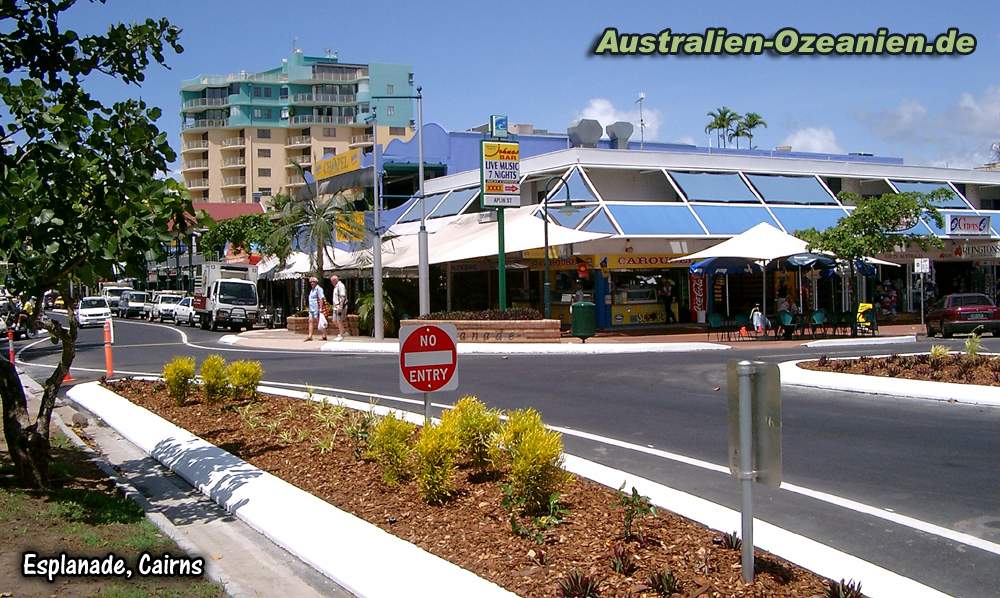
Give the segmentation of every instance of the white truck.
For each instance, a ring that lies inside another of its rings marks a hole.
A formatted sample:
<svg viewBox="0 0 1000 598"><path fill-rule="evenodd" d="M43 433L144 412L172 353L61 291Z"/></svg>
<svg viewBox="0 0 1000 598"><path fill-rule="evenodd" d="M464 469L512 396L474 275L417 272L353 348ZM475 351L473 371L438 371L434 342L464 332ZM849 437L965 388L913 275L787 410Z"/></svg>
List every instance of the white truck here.
<svg viewBox="0 0 1000 598"><path fill-rule="evenodd" d="M133 287L118 283L103 283L101 286L101 294L107 301L111 310L116 311L118 307L120 297L124 291L132 290Z"/></svg>
<svg viewBox="0 0 1000 598"><path fill-rule="evenodd" d="M259 303L256 285L258 277L258 269L256 265L207 262L201 265L201 275L197 277L193 302L194 312L202 328L216 330L224 327L238 332L241 328L252 329L259 318Z"/></svg>

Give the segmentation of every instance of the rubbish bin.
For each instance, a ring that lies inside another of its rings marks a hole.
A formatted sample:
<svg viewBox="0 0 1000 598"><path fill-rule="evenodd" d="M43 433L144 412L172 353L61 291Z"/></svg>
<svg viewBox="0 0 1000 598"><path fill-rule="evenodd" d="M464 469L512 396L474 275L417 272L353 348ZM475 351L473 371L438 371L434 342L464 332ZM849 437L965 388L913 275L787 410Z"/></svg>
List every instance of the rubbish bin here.
<svg viewBox="0 0 1000 598"><path fill-rule="evenodd" d="M571 323L572 337L580 338L583 343L588 338L594 336L596 329L596 308L595 304L591 302L582 301L571 304Z"/></svg>

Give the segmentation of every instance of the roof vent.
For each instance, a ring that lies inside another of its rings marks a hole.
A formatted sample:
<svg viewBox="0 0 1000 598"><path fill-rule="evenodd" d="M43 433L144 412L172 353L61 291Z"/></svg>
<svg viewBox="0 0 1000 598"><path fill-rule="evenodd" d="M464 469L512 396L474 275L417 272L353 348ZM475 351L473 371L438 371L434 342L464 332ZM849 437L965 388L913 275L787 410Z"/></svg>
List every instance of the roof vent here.
<svg viewBox="0 0 1000 598"><path fill-rule="evenodd" d="M619 121L605 127L611 142L612 149L628 149L628 142L630 137L634 131L634 127L630 122Z"/></svg>
<svg viewBox="0 0 1000 598"><path fill-rule="evenodd" d="M775 151L780 152L791 152L792 150L792 146L790 145L784 145L780 146L776 146Z"/></svg>
<svg viewBox="0 0 1000 598"><path fill-rule="evenodd" d="M597 120L589 119L580 119L569 126L567 132L571 147L586 147L595 148L602 134L603 130L600 124Z"/></svg>

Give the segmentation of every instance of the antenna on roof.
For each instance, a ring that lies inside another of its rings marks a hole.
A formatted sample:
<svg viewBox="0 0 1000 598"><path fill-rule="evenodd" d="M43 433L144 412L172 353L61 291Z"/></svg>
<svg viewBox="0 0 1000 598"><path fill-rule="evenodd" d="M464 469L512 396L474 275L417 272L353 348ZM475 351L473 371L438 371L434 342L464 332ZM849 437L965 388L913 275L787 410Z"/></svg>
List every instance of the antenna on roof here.
<svg viewBox="0 0 1000 598"><path fill-rule="evenodd" d="M645 124L643 116L643 104L646 96L644 92L640 92L638 99L633 103L637 103L639 106L639 113L640 119L639 123L640 127L640 149L644 149L644 132Z"/></svg>
<svg viewBox="0 0 1000 598"><path fill-rule="evenodd" d="M297 40L297 36L293 36L292 45L292 49L293 53L298 52Z"/></svg>

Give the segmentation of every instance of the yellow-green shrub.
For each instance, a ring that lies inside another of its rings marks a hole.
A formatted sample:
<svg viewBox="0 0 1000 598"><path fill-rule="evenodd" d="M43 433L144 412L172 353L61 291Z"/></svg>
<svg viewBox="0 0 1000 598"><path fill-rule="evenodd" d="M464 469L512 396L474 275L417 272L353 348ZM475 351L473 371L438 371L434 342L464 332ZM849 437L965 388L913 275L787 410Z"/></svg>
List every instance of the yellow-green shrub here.
<svg viewBox="0 0 1000 598"><path fill-rule="evenodd" d="M202 381L205 397L208 402L219 402L224 398L228 388L228 384L226 372L226 362L220 355L214 354L205 358L201 365L199 374Z"/></svg>
<svg viewBox="0 0 1000 598"><path fill-rule="evenodd" d="M391 414L381 417L372 428L367 443L366 453L368 457L376 461L382 472L383 481L388 485L393 486L410 477L412 466L412 458L413 450L411 439L416 426Z"/></svg>
<svg viewBox="0 0 1000 598"><path fill-rule="evenodd" d="M941 358L948 357L950 353L949 347L942 345L933 345L930 349L930 356L933 358Z"/></svg>
<svg viewBox="0 0 1000 598"><path fill-rule="evenodd" d="M226 368L226 378L228 382L231 394L233 400L248 399L252 399L256 398L256 389L259 384L263 374L262 364L258 361L240 360L230 363Z"/></svg>
<svg viewBox="0 0 1000 598"><path fill-rule="evenodd" d="M441 426L452 429L462 452L480 472L486 469L490 466L490 457L489 452L491 439L501 429L501 419L498 411L489 409L474 396L465 396L457 402L453 408L443 413L441 419Z"/></svg>
<svg viewBox="0 0 1000 598"><path fill-rule="evenodd" d="M521 437L527 430L544 427L540 415L536 410L527 408L507 412L507 419L502 424L498 431L492 435L488 449L489 459L492 465L500 470L510 465L511 447L517 445Z"/></svg>
<svg viewBox="0 0 1000 598"><path fill-rule="evenodd" d="M168 392L178 405L183 405L188 395L194 380L196 369L194 357L175 356L172 360L164 365L162 374L166 384Z"/></svg>
<svg viewBox="0 0 1000 598"><path fill-rule="evenodd" d="M450 496L452 491L452 477L455 471L455 457L459 451L460 442L454 428L443 424L435 426L425 425L421 432L415 449L416 457L416 474L418 485L425 500L431 504L440 504Z"/></svg>
<svg viewBox="0 0 1000 598"><path fill-rule="evenodd" d="M561 434L545 429L538 411L531 409L511 411L499 432L494 435L491 445L491 458L495 464L503 464L507 469L509 499L527 513L536 513L545 511L551 498L569 478L562 468L562 446Z"/></svg>

